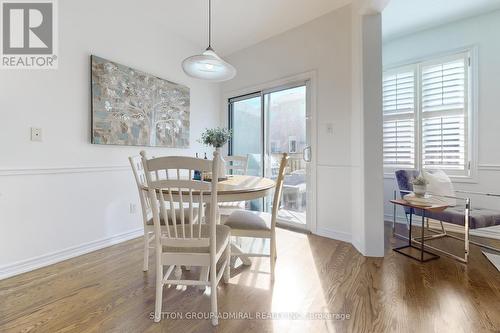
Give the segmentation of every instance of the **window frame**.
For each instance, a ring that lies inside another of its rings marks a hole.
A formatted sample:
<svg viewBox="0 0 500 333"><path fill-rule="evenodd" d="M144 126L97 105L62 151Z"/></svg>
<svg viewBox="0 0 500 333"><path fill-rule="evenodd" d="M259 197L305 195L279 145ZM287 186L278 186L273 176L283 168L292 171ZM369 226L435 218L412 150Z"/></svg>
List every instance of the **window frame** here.
<svg viewBox="0 0 500 333"><path fill-rule="evenodd" d="M466 124L465 129L467 136L467 140L465 150L465 170L458 173L443 169L454 182L477 183L477 174L478 130L477 126L478 100L478 46L470 46L445 52L437 53L414 59L389 65L383 67L383 77L388 73L411 68L415 68L415 79L416 83L415 96L415 124L414 129L415 145L414 149L415 157L415 163L414 170L420 170L423 164L422 147L422 127L421 80L422 67L434 63L440 63L446 61L446 59L455 59L463 54L468 62L468 67L467 94L465 98L466 115L465 120ZM384 178L394 178L394 171L401 168L395 167L386 167L384 164Z"/></svg>

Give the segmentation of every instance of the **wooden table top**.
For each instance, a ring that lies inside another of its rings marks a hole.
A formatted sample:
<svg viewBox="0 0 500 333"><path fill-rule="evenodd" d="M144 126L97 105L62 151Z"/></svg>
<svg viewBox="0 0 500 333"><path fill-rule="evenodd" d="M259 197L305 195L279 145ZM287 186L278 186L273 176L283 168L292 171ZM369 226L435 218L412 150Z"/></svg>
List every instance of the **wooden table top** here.
<svg viewBox="0 0 500 333"><path fill-rule="evenodd" d="M276 182L271 179L262 177L255 176L241 175L229 175L227 180L220 181L217 185L217 191L218 195L233 194L253 192L261 191L265 191L274 188Z"/></svg>
<svg viewBox="0 0 500 333"><path fill-rule="evenodd" d="M444 210L450 206L447 205L440 204L436 204L429 206L422 206L414 204L411 203L402 199L396 199L394 200L390 200L391 203L399 205L416 209L419 209L427 211L438 212L444 211Z"/></svg>
<svg viewBox="0 0 500 333"><path fill-rule="evenodd" d="M263 177L243 175L229 175L228 179L218 182L217 187L217 192L218 196L223 196L240 195L256 193L261 192L266 192L272 189L275 185L275 181L271 179ZM143 186L144 189L147 190L147 186ZM193 195L197 194L194 190ZM175 194L175 190L171 192Z"/></svg>

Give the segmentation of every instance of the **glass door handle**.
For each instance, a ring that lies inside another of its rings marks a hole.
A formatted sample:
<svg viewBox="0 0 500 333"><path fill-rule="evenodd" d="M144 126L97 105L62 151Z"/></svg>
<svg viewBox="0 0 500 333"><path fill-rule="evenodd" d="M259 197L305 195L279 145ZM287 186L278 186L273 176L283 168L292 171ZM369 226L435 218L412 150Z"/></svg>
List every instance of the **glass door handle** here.
<svg viewBox="0 0 500 333"><path fill-rule="evenodd" d="M310 144L303 149L303 160L306 162L311 162L311 152L312 152Z"/></svg>

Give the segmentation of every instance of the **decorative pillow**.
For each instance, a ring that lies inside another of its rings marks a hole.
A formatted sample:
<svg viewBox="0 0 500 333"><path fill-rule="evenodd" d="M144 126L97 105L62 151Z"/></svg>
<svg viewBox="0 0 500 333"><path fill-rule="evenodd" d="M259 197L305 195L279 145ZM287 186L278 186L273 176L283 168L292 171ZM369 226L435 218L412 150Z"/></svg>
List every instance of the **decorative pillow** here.
<svg viewBox="0 0 500 333"><path fill-rule="evenodd" d="M437 195L455 197L456 195L451 180L445 172L441 170L438 170L430 172L425 172L424 177L428 180L427 191L433 194ZM436 198L436 199L445 201L450 207L456 206L457 202L455 198L440 198Z"/></svg>

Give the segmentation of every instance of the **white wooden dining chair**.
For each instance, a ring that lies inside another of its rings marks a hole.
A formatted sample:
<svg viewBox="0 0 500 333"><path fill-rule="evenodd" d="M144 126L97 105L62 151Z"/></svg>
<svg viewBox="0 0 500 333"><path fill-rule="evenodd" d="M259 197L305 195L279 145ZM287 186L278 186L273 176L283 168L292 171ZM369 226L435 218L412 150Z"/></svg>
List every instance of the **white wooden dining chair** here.
<svg viewBox="0 0 500 333"><path fill-rule="evenodd" d="M245 175L247 174L248 166L248 155L242 156L234 155L230 155L232 156L228 156L224 157L225 162L226 170L228 174L234 174Z"/></svg>
<svg viewBox="0 0 500 333"><path fill-rule="evenodd" d="M144 257L143 262L143 271L147 271L149 264L148 260L149 256L149 250L151 241L154 239L154 231L153 224L151 207L149 201L148 194L144 187L146 184L146 178L143 167L142 162L141 156L130 156L129 159L137 187L141 206L141 210L143 222L144 230L144 248L143 252Z"/></svg>
<svg viewBox="0 0 500 333"><path fill-rule="evenodd" d="M151 242L154 240L154 227L151 207L147 190L145 189L146 183L146 177L143 166L141 156L131 156L129 159L137 187L141 206L141 210L144 229L144 237L143 244L144 242L143 259L143 271L147 271L149 266L149 249L152 248ZM180 215L179 207L177 207L177 223L181 223L179 219ZM161 223L161 229L165 228L164 220L162 218ZM168 218L169 224L172 224L171 218ZM197 213L196 213L193 219L197 219ZM194 212L197 212L196 208ZM186 208L184 210L186 213Z"/></svg>
<svg viewBox="0 0 500 333"><path fill-rule="evenodd" d="M213 207L217 207L217 190L219 158L215 151L213 161L186 157L167 156L148 160L144 151L141 153L152 211L155 236L154 240L156 255L156 279L155 322L161 321L162 297L163 286L171 284L176 285L187 285L210 286L211 302L211 317L213 326L218 324L217 311L217 286L223 276L227 283L230 273L230 228L223 225L217 224L217 208L210 210L210 215L206 224L204 203L208 202ZM209 279L193 280L181 279L180 274L173 273L175 267L180 265L199 266L209 270ZM176 210L171 208L177 206L182 207L188 206L188 219L184 209L180 209L180 223L166 228L166 232L162 232L161 225L161 220L167 220L170 214L172 221L177 221ZM211 172L211 181L193 180L195 170L200 171L202 175L207 172ZM217 264L221 258L223 262L218 272ZM198 219L194 219L195 208L198 208ZM163 266L168 266L164 275Z"/></svg>
<svg viewBox="0 0 500 333"><path fill-rule="evenodd" d="M271 279L274 280L275 273L276 251L276 222L280 206L285 170L289 157L285 152L282 157L277 177L272 207L272 213L260 212L241 210L233 212L226 220L225 225L230 227L232 236L270 239L270 254L260 253L250 253L238 254L238 256L253 257L270 257L270 263Z"/></svg>
<svg viewBox="0 0 500 333"><path fill-rule="evenodd" d="M246 175L248 168L248 155L242 156L233 155L224 157L225 165L226 169L226 173L230 175ZM239 201L235 202L223 202L219 203L219 213L221 217L221 222L224 223L228 216L236 210L245 209L246 205L245 201Z"/></svg>

